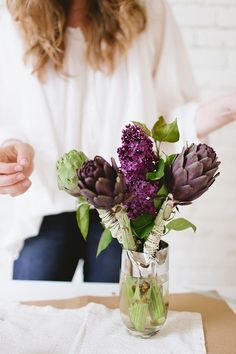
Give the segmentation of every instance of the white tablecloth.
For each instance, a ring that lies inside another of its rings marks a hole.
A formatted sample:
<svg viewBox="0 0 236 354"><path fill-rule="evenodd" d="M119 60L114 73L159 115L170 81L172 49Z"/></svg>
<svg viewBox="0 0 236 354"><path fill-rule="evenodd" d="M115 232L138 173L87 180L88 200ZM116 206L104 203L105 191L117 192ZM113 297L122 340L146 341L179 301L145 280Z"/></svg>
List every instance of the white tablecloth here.
<svg viewBox="0 0 236 354"><path fill-rule="evenodd" d="M94 353L99 354L129 354L133 352L137 354L206 354L201 316L200 314L189 312L174 312L170 311L166 324L158 334L148 339L142 339L130 335L121 321L119 310L111 310L102 305L91 303L82 308L74 310L61 310L50 307L41 307L29 306L11 303L0 303L0 354L7 354L90 354Z"/></svg>

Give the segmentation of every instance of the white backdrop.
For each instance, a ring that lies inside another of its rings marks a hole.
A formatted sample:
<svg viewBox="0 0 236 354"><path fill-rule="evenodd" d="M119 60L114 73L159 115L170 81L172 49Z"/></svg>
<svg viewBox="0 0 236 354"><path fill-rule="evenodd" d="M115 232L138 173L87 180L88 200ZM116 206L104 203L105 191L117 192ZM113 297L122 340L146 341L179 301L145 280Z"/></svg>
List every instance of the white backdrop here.
<svg viewBox="0 0 236 354"><path fill-rule="evenodd" d="M217 151L222 162L221 169L221 175L209 192L192 206L182 208L181 213L186 216L199 227L196 235L190 232L172 233L168 238L171 248L171 255L170 259L172 287L184 285L195 288L199 285L206 285L214 287L215 284L226 285L236 285L236 279L235 275L236 265L236 209L234 205L236 198L235 178L236 174L236 151L235 147L236 123L213 134L209 137L209 142ZM205 100L216 95L236 90L236 0L169 0L184 36L193 67L195 76L201 91L202 99ZM0 208L1 222L4 222L4 206L8 198L0 197Z"/></svg>
<svg viewBox="0 0 236 354"><path fill-rule="evenodd" d="M188 286L206 285L214 287L214 284L229 285L236 285L236 279L235 275L236 265L236 210L234 203L236 196L235 178L236 174L236 151L235 147L236 123L235 123L209 136L208 143L215 148L222 162L220 167L221 175L208 193L188 209L183 207L181 211L187 215L199 227L195 236L190 232L169 235L172 250L170 259L171 265L171 283L190 285ZM183 34L188 49L194 72L203 100L225 93L236 90L236 0L169 0Z"/></svg>

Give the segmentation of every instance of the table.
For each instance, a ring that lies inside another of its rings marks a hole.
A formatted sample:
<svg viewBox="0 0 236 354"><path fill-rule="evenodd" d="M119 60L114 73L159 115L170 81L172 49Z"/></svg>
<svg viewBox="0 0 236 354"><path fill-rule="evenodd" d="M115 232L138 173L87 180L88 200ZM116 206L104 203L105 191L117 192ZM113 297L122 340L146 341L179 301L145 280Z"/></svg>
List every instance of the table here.
<svg viewBox="0 0 236 354"><path fill-rule="evenodd" d="M192 293L176 294L170 294L170 310L197 312L201 314L203 323L206 348L208 354L235 354L236 340L235 334L236 328L236 317L233 311L228 307L226 303L219 298L218 294L214 292L209 293L205 293L199 294ZM114 295L112 296L83 296L61 300L51 300L27 302L27 305L41 306L50 305L54 307L65 309L77 309L86 305L91 302L105 305L107 307L113 309L119 307L119 297Z"/></svg>
<svg viewBox="0 0 236 354"><path fill-rule="evenodd" d="M13 280L11 281L0 281L0 301L33 301L38 300L65 299L84 295L101 296L119 295L119 285L115 283L101 283L69 282L38 281L29 281ZM190 292L198 293L215 290L226 302L236 314L236 286L215 286L214 289L210 289L205 286L194 288L190 287L175 289L170 288L170 293L192 293Z"/></svg>
<svg viewBox="0 0 236 354"><path fill-rule="evenodd" d="M118 302L119 284L95 283L57 282L33 281L5 281L0 283L0 301L19 301L40 306L50 305L63 308L77 308L85 305L89 302L93 302L102 303L111 308L117 308L119 301ZM235 336L236 326L236 317L226 304L220 300L217 292L205 293L206 287L201 287L200 292L189 294L190 289L179 289L185 290L186 294L174 294L170 295L170 309L180 311L190 311L199 312L202 314L207 350L208 354L233 354L236 346L236 340ZM236 312L236 287L217 287L218 291Z"/></svg>
<svg viewBox="0 0 236 354"><path fill-rule="evenodd" d="M0 301L32 301L37 300L64 299L79 296L88 295L101 296L105 296L118 295L119 291L119 285L115 283L83 283L48 281L29 281L14 280L10 281L6 281L0 282Z"/></svg>

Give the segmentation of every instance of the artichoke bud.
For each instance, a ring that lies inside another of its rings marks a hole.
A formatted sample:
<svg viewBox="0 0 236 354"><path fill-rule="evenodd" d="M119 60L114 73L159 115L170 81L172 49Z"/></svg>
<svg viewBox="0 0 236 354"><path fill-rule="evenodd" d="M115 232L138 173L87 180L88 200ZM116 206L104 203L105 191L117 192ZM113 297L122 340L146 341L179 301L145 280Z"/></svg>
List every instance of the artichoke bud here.
<svg viewBox="0 0 236 354"><path fill-rule="evenodd" d="M72 150L67 153L66 153L58 160L56 165L57 173L57 180L58 188L65 191L69 194L73 196L77 197L81 195L78 185L78 179L77 170L80 169L83 164L87 159L86 155L82 152L79 152L75 150Z"/></svg>
<svg viewBox="0 0 236 354"><path fill-rule="evenodd" d="M95 156L94 160L90 160L86 161L78 172L79 183L78 183L80 190L81 194L88 200L88 202L98 209L104 209L109 210L115 206L123 202L124 198L125 198L126 188L124 177L117 167L113 158L111 166L106 160L99 156Z"/></svg>
<svg viewBox="0 0 236 354"><path fill-rule="evenodd" d="M170 192L172 193L176 204L184 205L191 204L191 202L199 197L208 190L208 188L212 185L219 173L217 173L218 167L220 163L214 150L209 146L205 144L201 144L197 145L193 144L189 147L185 147L180 154L178 154L172 164L168 183Z"/></svg>

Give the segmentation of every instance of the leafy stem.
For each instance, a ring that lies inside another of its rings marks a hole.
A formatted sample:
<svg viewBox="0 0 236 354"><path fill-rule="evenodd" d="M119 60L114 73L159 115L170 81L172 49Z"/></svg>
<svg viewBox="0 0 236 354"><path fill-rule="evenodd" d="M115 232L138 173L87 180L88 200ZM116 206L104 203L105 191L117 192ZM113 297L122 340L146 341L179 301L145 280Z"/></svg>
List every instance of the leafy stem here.
<svg viewBox="0 0 236 354"><path fill-rule="evenodd" d="M154 140L157 154L158 159L160 155L160 144L159 142L159 147L157 142L158 141Z"/></svg>

